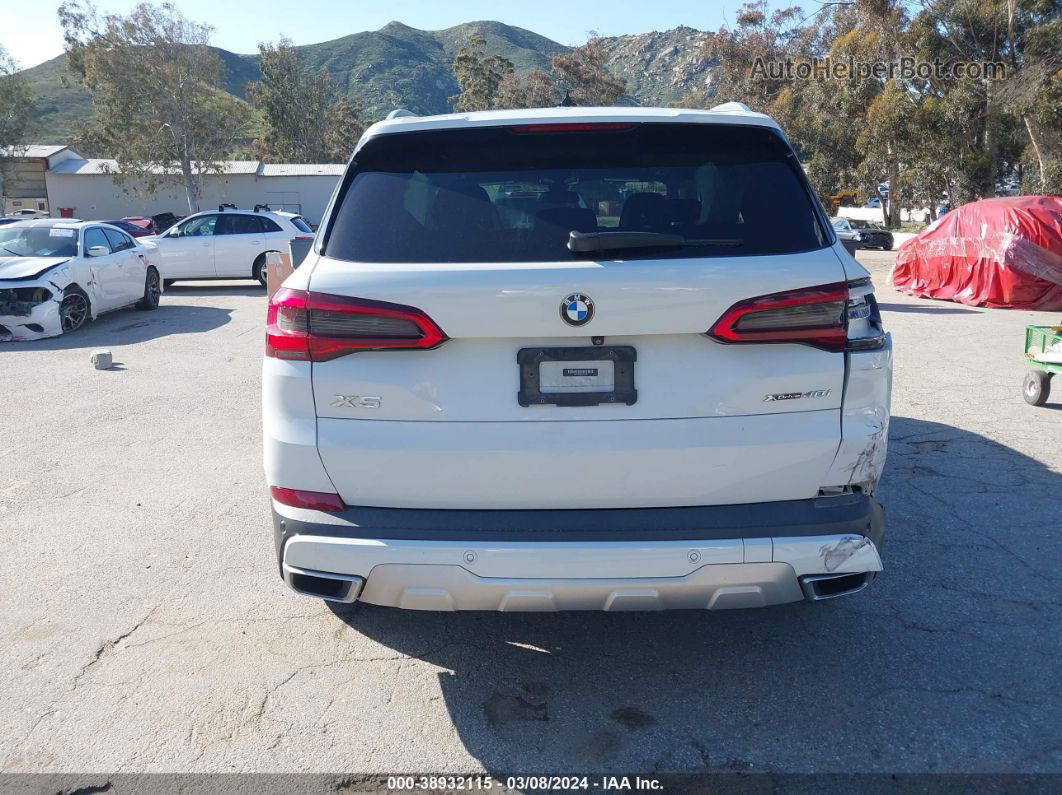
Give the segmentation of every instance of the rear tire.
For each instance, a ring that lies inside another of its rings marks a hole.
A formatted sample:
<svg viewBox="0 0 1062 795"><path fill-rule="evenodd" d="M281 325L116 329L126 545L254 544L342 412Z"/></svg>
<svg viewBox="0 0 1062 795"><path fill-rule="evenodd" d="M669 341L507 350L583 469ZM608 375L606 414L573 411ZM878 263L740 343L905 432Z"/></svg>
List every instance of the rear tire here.
<svg viewBox="0 0 1062 795"><path fill-rule="evenodd" d="M1022 392L1026 402L1034 406L1043 406L1048 400L1050 389L1051 374L1039 369L1030 369L1024 378Z"/></svg>
<svg viewBox="0 0 1062 795"><path fill-rule="evenodd" d="M146 273L144 293L143 297L136 305L137 309L148 311L154 310L158 308L161 294L160 279L158 272L154 267L149 267Z"/></svg>
<svg viewBox="0 0 1062 795"><path fill-rule="evenodd" d="M255 261L252 268L252 277L260 283L263 287L267 286L266 274L264 269L265 261L265 255L261 254Z"/></svg>
<svg viewBox="0 0 1062 795"><path fill-rule="evenodd" d="M68 333L79 330L90 318L90 302L86 293L75 284L65 289L59 310L62 333Z"/></svg>

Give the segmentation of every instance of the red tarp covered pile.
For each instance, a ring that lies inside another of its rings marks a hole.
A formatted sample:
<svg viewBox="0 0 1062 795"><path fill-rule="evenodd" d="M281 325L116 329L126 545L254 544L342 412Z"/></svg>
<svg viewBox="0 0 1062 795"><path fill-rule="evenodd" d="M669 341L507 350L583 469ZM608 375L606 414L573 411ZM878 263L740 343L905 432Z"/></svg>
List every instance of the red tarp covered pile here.
<svg viewBox="0 0 1062 795"><path fill-rule="evenodd" d="M964 205L950 212L898 248L891 279L897 289L916 296L954 301L973 306L1054 311L1062 311L1062 198L1046 196L1027 196L986 199Z"/></svg>

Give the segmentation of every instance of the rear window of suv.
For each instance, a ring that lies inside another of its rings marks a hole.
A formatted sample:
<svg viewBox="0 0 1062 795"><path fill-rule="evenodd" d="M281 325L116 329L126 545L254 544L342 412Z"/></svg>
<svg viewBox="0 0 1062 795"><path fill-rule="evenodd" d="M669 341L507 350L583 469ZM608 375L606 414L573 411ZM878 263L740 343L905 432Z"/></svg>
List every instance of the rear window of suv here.
<svg viewBox="0 0 1062 795"><path fill-rule="evenodd" d="M637 123L567 131L563 126L500 127L389 134L368 141L347 171L324 243L324 254L337 259L370 262L512 262L563 261L588 256L568 251L569 232L633 231L680 235L689 240L723 239L741 242L739 246L629 249L607 253L610 258L624 259L788 254L824 247L829 239L813 203L813 196L790 147L774 130L759 127L698 124Z"/></svg>

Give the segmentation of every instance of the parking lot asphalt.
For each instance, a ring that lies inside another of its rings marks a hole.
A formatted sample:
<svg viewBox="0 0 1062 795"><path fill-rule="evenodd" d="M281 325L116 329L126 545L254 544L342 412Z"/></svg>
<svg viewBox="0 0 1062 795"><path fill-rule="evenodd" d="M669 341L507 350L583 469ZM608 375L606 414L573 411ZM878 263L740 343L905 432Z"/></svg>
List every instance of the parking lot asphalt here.
<svg viewBox="0 0 1062 795"><path fill-rule="evenodd" d="M673 771L701 769L791 771L1062 771L1062 414L1062 382L1048 407L1032 408L1021 400L1023 326L1060 320L1048 314L978 309L902 296L884 281L893 254L865 252L895 345L895 383L889 457L880 493L889 517L885 573L857 597L748 611L611 614L434 614L360 606L341 610L289 592L278 577L260 459L259 376L265 298L252 283L199 283L172 287L156 313L124 311L105 316L74 335L40 342L0 345L0 516L5 572L0 581L0 771L170 772ZM88 354L101 346L114 351L115 370L95 371Z"/></svg>

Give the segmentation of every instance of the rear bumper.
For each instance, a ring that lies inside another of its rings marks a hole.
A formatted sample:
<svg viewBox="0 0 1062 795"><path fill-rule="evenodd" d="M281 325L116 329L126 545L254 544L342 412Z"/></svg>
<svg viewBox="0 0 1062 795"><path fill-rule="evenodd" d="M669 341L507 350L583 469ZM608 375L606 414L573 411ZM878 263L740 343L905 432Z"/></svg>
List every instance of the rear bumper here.
<svg viewBox="0 0 1062 795"><path fill-rule="evenodd" d="M622 610L678 608L715 609L762 606L859 591L882 566L879 552L885 527L883 513L875 501L860 494L817 499L748 505L658 509L553 511L457 511L353 508L340 515L291 508L274 502L274 529L282 576L295 590L335 601L363 601L379 605L426 610Z"/></svg>

